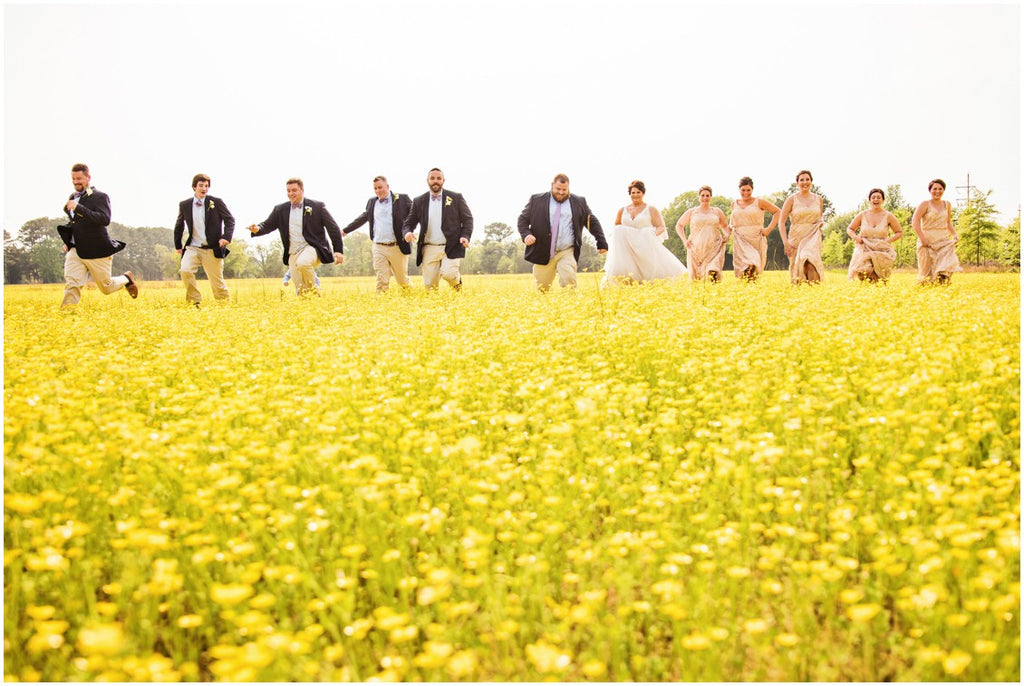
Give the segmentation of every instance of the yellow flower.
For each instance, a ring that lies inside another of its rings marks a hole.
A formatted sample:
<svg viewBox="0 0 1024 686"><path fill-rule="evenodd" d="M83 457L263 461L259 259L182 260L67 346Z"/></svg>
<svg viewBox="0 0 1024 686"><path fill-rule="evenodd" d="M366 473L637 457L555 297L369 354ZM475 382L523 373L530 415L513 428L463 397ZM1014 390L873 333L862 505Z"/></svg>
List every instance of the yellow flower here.
<svg viewBox="0 0 1024 686"><path fill-rule="evenodd" d="M750 620L746 620L743 624L743 628L746 633L753 635L761 634L767 631L769 627L768 622L762 619L752 619Z"/></svg>
<svg viewBox="0 0 1024 686"><path fill-rule="evenodd" d="M533 644L527 645L525 650L528 660L541 674L550 674L563 672L572 664L572 658L568 653L542 640Z"/></svg>
<svg viewBox="0 0 1024 686"><path fill-rule="evenodd" d="M212 601L220 605L229 606L237 605L251 596L254 592L252 586L245 584L213 584L210 589L210 597Z"/></svg>
<svg viewBox="0 0 1024 686"><path fill-rule="evenodd" d="M39 497L31 495L18 493L8 494L4 494L4 507L20 514L27 514L32 512L42 506L43 502Z"/></svg>
<svg viewBox="0 0 1024 686"><path fill-rule="evenodd" d="M124 644L124 634L121 624L117 623L112 624L88 625L80 629L76 646L83 655L100 655L111 656L120 652Z"/></svg>
<svg viewBox="0 0 1024 686"><path fill-rule="evenodd" d="M581 666L581 671L587 678L596 680L605 678L607 674L607 667L603 661L595 659L590 659Z"/></svg>
<svg viewBox="0 0 1024 686"><path fill-rule="evenodd" d="M774 643L780 647L792 647L796 645L800 642L800 638L796 634L788 633L782 633L775 636Z"/></svg>
<svg viewBox="0 0 1024 686"><path fill-rule="evenodd" d="M950 676L958 676L963 673L971 662L972 658L969 653L959 650L954 650L942 661L943 671Z"/></svg>
<svg viewBox="0 0 1024 686"><path fill-rule="evenodd" d="M855 623L866 623L873 619L883 608L877 603L870 603L868 604L857 604L850 607L846 611L847 616Z"/></svg>
<svg viewBox="0 0 1024 686"><path fill-rule="evenodd" d="M466 679L473 676L476 672L478 667L478 658L475 652L471 650L463 650L454 654L448 661L445 669L449 676L455 679Z"/></svg>
<svg viewBox="0 0 1024 686"><path fill-rule="evenodd" d="M995 653L998 647L997 642L989 640L979 639L974 642L973 648L974 652L980 655L989 655Z"/></svg>
<svg viewBox="0 0 1024 686"><path fill-rule="evenodd" d="M38 606L30 605L26 607L26 614L33 619L40 620L47 620L53 617L55 613L55 608L50 605Z"/></svg>
<svg viewBox="0 0 1024 686"><path fill-rule="evenodd" d="M63 635L59 633L37 633L28 640L26 647L29 652L35 654L58 649L64 644L65 640Z"/></svg>
<svg viewBox="0 0 1024 686"><path fill-rule="evenodd" d="M204 620L201 615L191 614L185 615L178 618L176 623L181 628L195 628L202 625Z"/></svg>
<svg viewBox="0 0 1024 686"><path fill-rule="evenodd" d="M681 644L684 649L692 651L700 651L705 650L710 647L711 643L710 639L704 634L696 632L693 632L688 635L681 638Z"/></svg>

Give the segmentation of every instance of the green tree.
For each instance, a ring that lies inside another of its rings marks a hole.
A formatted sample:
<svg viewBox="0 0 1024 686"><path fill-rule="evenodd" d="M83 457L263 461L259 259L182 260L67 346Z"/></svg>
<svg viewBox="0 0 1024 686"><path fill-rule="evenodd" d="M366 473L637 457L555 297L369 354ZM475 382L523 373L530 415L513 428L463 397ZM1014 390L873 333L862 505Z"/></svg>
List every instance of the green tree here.
<svg viewBox="0 0 1024 686"><path fill-rule="evenodd" d="M1020 215L1003 230L1000 240L1000 253L999 258L1002 263L1008 266L1020 267L1020 251L1021 247L1020 226Z"/></svg>
<svg viewBox="0 0 1024 686"><path fill-rule="evenodd" d="M361 232L349 233L344 239L345 259L342 265L325 265L317 269L322 276L362 276L373 275L372 241L367 233Z"/></svg>
<svg viewBox="0 0 1024 686"><path fill-rule="evenodd" d="M494 222L487 224L484 228L485 242L491 241L497 243L504 243L515 234L519 233L513 227L503 222Z"/></svg>
<svg viewBox="0 0 1024 686"><path fill-rule="evenodd" d="M158 244L155 248L160 261L160 278L164 280L174 280L179 278L181 257L174 248Z"/></svg>
<svg viewBox="0 0 1024 686"><path fill-rule="evenodd" d="M254 241L245 245L252 262L252 276L256 278L282 278L286 268L282 262L283 246L279 238L275 236L271 241Z"/></svg>
<svg viewBox="0 0 1024 686"><path fill-rule="evenodd" d="M5 283L55 283L63 280L64 245L55 227L66 223L66 218L37 218L24 223L14 238L5 233L5 270L11 270L9 274L5 273Z"/></svg>
<svg viewBox="0 0 1024 686"><path fill-rule="evenodd" d="M33 267L37 280L43 283L58 283L63 281L64 263L66 254L62 240L58 238L48 238L30 247L28 252L30 261Z"/></svg>
<svg viewBox="0 0 1024 686"><path fill-rule="evenodd" d="M27 282L30 268L28 253L21 249L9 232L4 230L4 284L15 284Z"/></svg>
<svg viewBox="0 0 1024 686"><path fill-rule="evenodd" d="M595 241L589 232L585 232L583 236L578 267L578 272L597 272L603 270L606 257L606 254L602 254L598 253ZM522 264L528 267L522 271L532 271L532 266L523 259Z"/></svg>
<svg viewBox="0 0 1024 686"><path fill-rule="evenodd" d="M904 198L899 184L887 186L884 208L893 214L899 222L903 231L903 237L893 245L896 254L895 267L904 267L916 265L916 249L917 245L916 236L913 231L911 222L914 209Z"/></svg>
<svg viewBox="0 0 1024 686"><path fill-rule="evenodd" d="M484 240L467 253L464 263L466 273L500 273L503 263L507 266L518 246L519 235L513 227L503 222L491 222L484 227ZM517 238L514 243L511 239L513 234Z"/></svg>
<svg viewBox="0 0 1024 686"><path fill-rule="evenodd" d="M788 269L788 259L785 255L785 250L782 241L780 232L776 228L767 236L766 270L784 270ZM767 201L781 208L788 195L785 191L779 191L762 197Z"/></svg>
<svg viewBox="0 0 1024 686"><path fill-rule="evenodd" d="M855 210L838 215L834 215L828 220L823 228L822 251L822 261L827 266L837 267L849 264L854 248L854 243L849 238L847 231L852 221L860 210Z"/></svg>
<svg viewBox="0 0 1024 686"><path fill-rule="evenodd" d="M978 196L970 201L969 206L961 212L956 222L957 230L960 240L957 250L958 255L962 261L972 261L977 265L981 265L985 259L995 259L998 255L1000 228L995 220L996 210L989 200L990 191L980 192Z"/></svg>
<svg viewBox="0 0 1024 686"><path fill-rule="evenodd" d="M223 271L226 278L247 278L251 273L251 259L247 250L247 243L243 240L235 240L229 246L229 253L224 260Z"/></svg>
<svg viewBox="0 0 1024 686"><path fill-rule="evenodd" d="M126 242L126 248L115 255L113 273L118 274L129 268L138 278L155 280L163 278L165 264L161 252L156 249L158 245L174 250L172 229L160 227L145 227L133 228L117 223L111 223L108 230L111 238Z"/></svg>

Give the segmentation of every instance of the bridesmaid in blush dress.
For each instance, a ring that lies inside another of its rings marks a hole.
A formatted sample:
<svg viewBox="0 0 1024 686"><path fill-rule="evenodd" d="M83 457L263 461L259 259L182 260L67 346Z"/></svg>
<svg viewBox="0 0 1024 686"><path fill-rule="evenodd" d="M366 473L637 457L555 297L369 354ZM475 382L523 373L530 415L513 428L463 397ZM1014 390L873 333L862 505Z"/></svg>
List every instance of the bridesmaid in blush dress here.
<svg viewBox="0 0 1024 686"><path fill-rule="evenodd" d="M932 197L919 205L912 218L912 227L918 239L917 255L918 261L918 282L922 284L936 282L941 285L948 285L951 281L951 273L962 271L956 252L956 247L959 237L952 224L950 203L941 199L947 187L942 179L935 179L929 183L929 191Z"/></svg>
<svg viewBox="0 0 1024 686"><path fill-rule="evenodd" d="M725 255L725 246L730 235L730 231L725 215L719 208L709 206L713 190L708 186L703 186L699 191L699 206L687 210L678 221L676 225L677 233L687 248L686 262L691 280L697 281L709 277L714 282L720 281ZM688 223L690 227L690 233L688 238L684 230Z"/></svg>
<svg viewBox="0 0 1024 686"><path fill-rule="evenodd" d="M657 209L645 203L644 198L646 190L643 181L635 180L628 187L631 203L620 209L609 237L608 257L605 266L605 277L601 284L643 282L681 277L685 272L683 265L663 244L667 237L667 231L662 217Z"/></svg>
<svg viewBox="0 0 1024 686"><path fill-rule="evenodd" d="M851 280L855 279L887 282L896 260L896 253L892 245L902 237L903 231L898 219L891 213L883 209L884 193L881 189L875 188L869 191L870 209L857 214L847 229L848 234L855 244L847 277ZM890 239L890 228L893 234Z"/></svg>
<svg viewBox="0 0 1024 686"><path fill-rule="evenodd" d="M821 197L810 191L813 178L809 171L803 170L798 173L796 180L799 190L787 198L780 213L778 226L790 265L791 282L796 285L803 282L822 283L824 270L821 253L822 242L821 233L823 222ZM786 225L787 217L792 221L787 234Z"/></svg>
<svg viewBox="0 0 1024 686"><path fill-rule="evenodd" d="M778 222L780 209L770 202L753 196L753 180L749 177L742 177L739 182L741 198L732 202L730 218L733 240L733 256L735 276L753 282L764 270L767 253L767 237ZM769 226L764 227L764 215L765 211L773 213Z"/></svg>

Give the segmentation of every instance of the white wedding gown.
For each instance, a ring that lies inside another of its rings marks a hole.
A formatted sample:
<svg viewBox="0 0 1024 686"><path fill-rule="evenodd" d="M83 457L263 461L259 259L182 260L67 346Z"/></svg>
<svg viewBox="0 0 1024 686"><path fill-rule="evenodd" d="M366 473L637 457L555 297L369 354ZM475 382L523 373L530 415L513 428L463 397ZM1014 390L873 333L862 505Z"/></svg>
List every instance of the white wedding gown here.
<svg viewBox="0 0 1024 686"><path fill-rule="evenodd" d="M686 272L686 268L669 249L662 245L668 236L667 231L657 236L651 220L650 206L648 204L635 218L630 216L627 206L622 209L621 223L612 227L609 238L609 248L605 265L604 284L630 280L636 282L641 282L682 277Z"/></svg>

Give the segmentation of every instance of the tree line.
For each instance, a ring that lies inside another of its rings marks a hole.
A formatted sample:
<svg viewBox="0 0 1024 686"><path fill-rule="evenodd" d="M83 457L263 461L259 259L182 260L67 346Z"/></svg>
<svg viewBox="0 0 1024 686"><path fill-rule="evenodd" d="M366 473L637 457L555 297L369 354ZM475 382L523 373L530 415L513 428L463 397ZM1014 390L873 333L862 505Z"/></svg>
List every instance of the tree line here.
<svg viewBox="0 0 1024 686"><path fill-rule="evenodd" d="M980 193L965 209L954 208L953 221L961 240L956 250L962 264L1020 268L1020 217L1005 227L998 225L990 191ZM65 218L40 218L27 221L15 236L4 230L4 283L62 283L64 254L56 227L67 222ZM172 229L161 227L130 227L114 222L109 227L110 236L128 245L117 257L144 280L176 280L181 259L174 248ZM523 248L517 229L503 221L484 225L482 240L475 240L462 263L463 274L529 273L533 267L523 259ZM223 267L226 278L281 278L285 270L279 238L268 241L233 240ZM811 190L822 197L824 214L822 256L824 265L838 267L849 264L854 245L845 232L857 213L868 207L866 199L858 209L838 214L825 193L814 184ZM904 230L903 239L894 245L897 255L896 268L916 266L916 237L910 226L914 208L904 197L898 184L886 188L885 208L896 216ZM324 265L317 269L322 276L367 276L373 274L370 239L363 231L345 236L346 258L343 265ZM681 193L662 212L670 236L664 245L683 261L687 249L674 231L675 223L685 211L699 204L697 190ZM604 256L598 253L592 238L585 232L579 263L580 272L597 272L603 268ZM778 230L768 236L767 270L789 269ZM761 197L781 207L787 196L797 190L794 182L789 189ZM714 196L710 203L729 214L733 198ZM731 244L727 252L725 270L732 269ZM420 271L410 263L410 275Z"/></svg>

